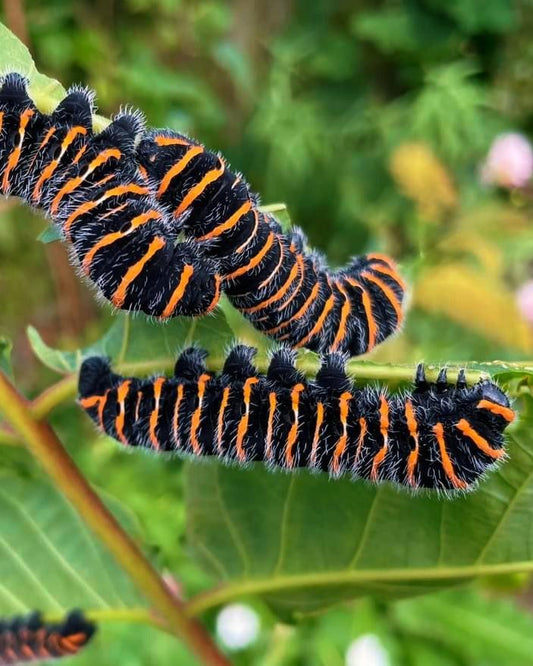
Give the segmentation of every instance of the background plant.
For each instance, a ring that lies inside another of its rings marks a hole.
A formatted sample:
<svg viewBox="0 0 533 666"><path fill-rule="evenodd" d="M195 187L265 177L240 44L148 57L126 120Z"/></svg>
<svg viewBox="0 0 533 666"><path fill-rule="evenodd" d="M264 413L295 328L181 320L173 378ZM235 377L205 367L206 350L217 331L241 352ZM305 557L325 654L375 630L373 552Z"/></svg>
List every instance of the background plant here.
<svg viewBox="0 0 533 666"><path fill-rule="evenodd" d="M480 183L481 164L495 136L510 129L529 134L532 119L528 88L533 62L529 45L533 12L530 2L411 2L314 3L135 0L72 3L48 2L4 3L4 20L29 45L40 70L67 84L80 80L96 89L103 116L127 101L143 108L151 123L187 131L226 153L267 202L286 201L292 218L333 261L343 262L350 253L379 248L399 258L412 286L412 304L404 332L365 360L351 363L351 370L364 380L407 381L418 360L469 362L471 379L488 370L514 394L522 418L511 434L511 461L473 496L450 503L344 482L334 483L304 474L292 477L140 456L127 456L108 441L98 438L74 406L75 371L83 349L92 344L114 357L124 370L149 373L170 368L178 348L193 339L212 350L215 370L223 345L238 337L261 345L264 363L264 344L229 308L215 318L160 327L100 311L70 271L59 243L35 243L44 222L11 202L3 203L0 243L2 309L0 332L14 343L3 342L0 363L33 400L30 418L50 421L86 476L110 505L160 572L170 572L189 614L201 616L211 631L219 606L241 598L254 605L263 626L257 643L230 658L242 664L342 664L351 640L368 633L378 635L394 664L525 664L532 653L527 574L533 567L531 523L532 472L530 406L531 311L517 305L514 293L532 278L531 186L507 187ZM39 605L52 616L67 606L81 605L103 620L101 639L80 663L196 663L179 642L154 627L146 599L91 535L23 448L20 435L3 427L2 448L1 613ZM62 89L37 76L34 87L44 105L60 98ZM1 45L2 69L15 57L31 68L27 55L11 40ZM476 577L475 586L414 597ZM311 372L317 360L304 353L300 365ZM316 614L342 601L342 608Z"/></svg>

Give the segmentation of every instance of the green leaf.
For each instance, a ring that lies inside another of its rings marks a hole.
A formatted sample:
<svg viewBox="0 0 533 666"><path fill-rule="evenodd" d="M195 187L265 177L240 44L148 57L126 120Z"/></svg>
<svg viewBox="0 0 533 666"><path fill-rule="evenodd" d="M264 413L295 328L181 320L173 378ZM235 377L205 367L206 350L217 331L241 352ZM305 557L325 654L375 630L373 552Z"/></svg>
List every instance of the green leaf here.
<svg viewBox="0 0 533 666"><path fill-rule="evenodd" d="M285 233L291 230L292 226L291 218L286 204L282 203L275 203L267 205L261 206L260 205L259 210L264 213L270 215L275 218L282 228Z"/></svg>
<svg viewBox="0 0 533 666"><path fill-rule="evenodd" d="M473 590L455 590L427 596L414 600L403 601L393 606L392 611L395 621L404 631L414 636L430 638L440 650L447 648L452 652L462 656L466 663L481 663L485 666L497 666L501 664L521 666L529 662L533 653L533 621L532 616L509 601L485 596Z"/></svg>
<svg viewBox="0 0 533 666"><path fill-rule="evenodd" d="M116 564L110 554L103 548L84 524L68 501L47 483L36 480L28 481L3 475L0 486L0 514L2 518L2 531L0 537L0 615L4 616L37 608L46 613L59 614L76 606L89 610L106 610L138 607L143 603L130 580ZM118 518L131 527L133 517L113 501L111 506Z"/></svg>
<svg viewBox="0 0 533 666"><path fill-rule="evenodd" d="M62 239L61 233L57 227L50 225L45 229L41 232L37 238L37 240L44 244L48 244Z"/></svg>
<svg viewBox="0 0 533 666"><path fill-rule="evenodd" d="M533 499L533 454L530 443L533 420L533 399L527 396L528 412L509 438L509 460L469 495L453 500L413 494L385 485L376 488L360 481L330 480L324 474L270 472L259 464L248 468L226 467L217 462L188 465L186 481L186 493L189 542L196 558L210 573L225 582L212 596L205 593L198 606L204 609L239 595L260 594L280 613L316 612L337 602L372 593L387 598L410 596L453 585L471 578L490 574L533 570L533 524L529 518Z"/></svg>
<svg viewBox="0 0 533 666"><path fill-rule="evenodd" d="M13 375L11 362L12 342L8 338L1 336L0 339L0 370L2 371L10 377L14 376Z"/></svg>
<svg viewBox="0 0 533 666"><path fill-rule="evenodd" d="M52 348L45 343L36 329L30 326L27 331L29 342L34 352L44 365L60 373L71 373L77 371L83 359L92 355L101 355L109 357L113 361L130 366L132 370L137 370L172 367L179 350L194 344L206 349L212 356L212 360L220 362L225 348L233 339L233 334L226 321L223 313L220 309L212 316L195 319L182 317L173 319L167 323L153 322L142 316L133 319L125 313L119 313L114 323L102 338L90 346L73 351L64 351Z"/></svg>
<svg viewBox="0 0 533 666"><path fill-rule="evenodd" d="M0 23L0 68L2 72L15 71L26 76L30 81L29 93L38 108L45 113L50 113L57 105L65 95L65 89L59 82L38 72L28 49L6 26ZM101 130L110 122L101 116L95 114L93 122L95 130Z"/></svg>

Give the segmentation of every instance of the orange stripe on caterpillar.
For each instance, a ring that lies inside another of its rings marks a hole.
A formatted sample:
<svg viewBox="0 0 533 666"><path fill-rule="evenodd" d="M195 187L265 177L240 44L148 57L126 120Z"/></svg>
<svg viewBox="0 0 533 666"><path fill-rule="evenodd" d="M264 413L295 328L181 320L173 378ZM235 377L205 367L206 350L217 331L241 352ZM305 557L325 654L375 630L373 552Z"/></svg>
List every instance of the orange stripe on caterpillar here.
<svg viewBox="0 0 533 666"><path fill-rule="evenodd" d="M80 176L70 179L59 191L53 199L50 209L51 215L56 215L60 205L65 196L74 192L80 185L84 183L85 179L99 167L105 164L112 159L120 159L122 155L121 151L115 148L114 148L104 150L90 162L85 172Z"/></svg>
<svg viewBox="0 0 533 666"><path fill-rule="evenodd" d="M286 464L289 469L294 466L294 455L293 450L298 437L299 421L299 406L300 394L305 390L305 386L300 383L294 386L291 393L291 402L293 417L293 422L290 429L287 440L285 454L285 458Z"/></svg>
<svg viewBox="0 0 533 666"><path fill-rule="evenodd" d="M397 319L398 326L402 322L403 316L401 305L395 293L388 285L378 278L367 271L363 271L360 276L377 285L381 290L394 309Z"/></svg>
<svg viewBox="0 0 533 666"><path fill-rule="evenodd" d="M201 422L204 396L206 388L206 384L211 378L211 376L207 374L202 374L198 380L198 389L197 394L198 402L198 406L192 414L191 420L190 433L191 446L195 455L201 455L202 451L202 448L198 439L198 432Z"/></svg>
<svg viewBox="0 0 533 666"><path fill-rule="evenodd" d="M380 395L380 405L379 409L380 425L380 433L383 441L383 445L374 458L373 461L371 473L371 479L375 481L378 479L379 469L385 458L388 452L389 432L390 423L389 418L389 405L387 400L384 395Z"/></svg>
<svg viewBox="0 0 533 666"><path fill-rule="evenodd" d="M481 409L485 409L503 418L510 423L514 420L515 416L515 412L510 408L500 405L489 400L483 399L477 404L477 408Z"/></svg>
<svg viewBox="0 0 533 666"><path fill-rule="evenodd" d="M447 476L455 488L460 489L466 489L468 484L464 481L457 477L454 467L447 450L444 435L444 428L442 423L439 422L433 426L433 431L438 442L442 466Z"/></svg>
<svg viewBox="0 0 533 666"><path fill-rule="evenodd" d="M159 418L160 406L160 401L163 387L166 381L164 377L158 377L154 382L154 408L150 414L149 425L149 435L150 441L154 449L159 450L160 448L160 443L157 434L157 427Z"/></svg>
<svg viewBox="0 0 533 666"><path fill-rule="evenodd" d="M160 317L160 319L165 319L171 316L180 301L184 295L187 287L194 272L194 269L192 265L186 264L184 267L178 284L174 290L167 304Z"/></svg>
<svg viewBox="0 0 533 666"><path fill-rule="evenodd" d="M35 111L31 109L27 109L21 113L18 132L19 136L18 143L13 148L8 158L2 182L2 191L7 194L10 187L10 177L13 170L17 165L21 155L23 143L27 126L30 120L34 116Z"/></svg>
<svg viewBox="0 0 533 666"><path fill-rule="evenodd" d="M405 404L405 415L409 434L415 444L414 449L410 452L407 463L407 478L410 485L414 487L416 486L415 473L419 455L419 445L418 424L414 407L412 401L408 399Z"/></svg>
<svg viewBox="0 0 533 666"><path fill-rule="evenodd" d="M274 420L277 404L277 398L276 393L271 391L269 394L269 410L268 415L267 428L265 452L265 458L268 462L272 459L273 453L273 442L274 424Z"/></svg>
<svg viewBox="0 0 533 666"><path fill-rule="evenodd" d="M174 213L174 217L178 217L185 212L206 189L211 184L217 181L225 172L226 168L222 160L220 158L220 167L211 170L207 172L199 183L192 187L175 210Z"/></svg>
<svg viewBox="0 0 533 666"><path fill-rule="evenodd" d="M130 234L136 229L152 220L156 220L161 218L161 214L157 211L149 211L137 216L131 220L130 226L127 230L110 233L102 237L86 254L82 262L82 269L87 276L90 273L91 265L97 252L105 247L110 245L119 240L124 238Z"/></svg>
<svg viewBox="0 0 533 666"><path fill-rule="evenodd" d="M315 427L311 449L310 458L310 466L315 467L317 463L318 448L320 441L320 434L322 426L324 419L324 403L318 400L316 408L317 409L316 416Z"/></svg>
<svg viewBox="0 0 533 666"><path fill-rule="evenodd" d="M117 307L121 307L123 305L127 295L127 291L132 282L139 276L147 263L165 246L166 242L162 237L156 236L151 242L147 251L144 256L131 267L128 270L110 299L113 304Z"/></svg>
<svg viewBox="0 0 533 666"><path fill-rule="evenodd" d="M200 242L215 238L232 229L240 222L241 218L251 210L252 206L251 202L248 200L240 206L238 210L232 215L226 221L219 225L209 232L195 239Z"/></svg>
<svg viewBox="0 0 533 666"><path fill-rule="evenodd" d="M470 424L467 420L463 418L456 424L456 428L458 429L467 437L486 455L494 459L498 459L504 457L505 453L503 449L496 449L491 446L488 441L477 432Z"/></svg>
<svg viewBox="0 0 533 666"><path fill-rule="evenodd" d="M200 146L192 146L180 159L179 161L170 168L162 179L157 192L157 197L159 198L166 192L174 178L181 173L194 158L204 152L204 149Z"/></svg>
<svg viewBox="0 0 533 666"><path fill-rule="evenodd" d="M333 309L335 302L335 297L332 293L328 299L327 299L323 310L310 332L299 341L294 344L294 348L300 348L305 345L316 335L320 332L329 313Z"/></svg>
<svg viewBox="0 0 533 666"><path fill-rule="evenodd" d="M246 453L244 447L244 439L247 433L249 422L250 404L253 385L258 383L258 378L252 377L246 380L243 387L243 400L245 408L245 412L239 421L236 440L236 457L243 463L246 459Z"/></svg>
<svg viewBox="0 0 533 666"><path fill-rule="evenodd" d="M249 272L258 266L266 256L273 244L275 236L273 232L271 232L268 237L263 247L247 264L224 276L224 280L232 280L242 276Z"/></svg>
<svg viewBox="0 0 533 666"><path fill-rule="evenodd" d="M339 398L339 416L342 428L342 432L334 451L331 464L331 470L334 475L340 474L340 460L347 447L348 441L348 426L349 404L353 396L348 392L344 392Z"/></svg>
<svg viewBox="0 0 533 666"><path fill-rule="evenodd" d="M77 136L81 135L83 136L87 134L86 128L79 126L73 126L67 133L61 144L60 152L57 158L52 159L50 163L44 168L33 190L32 195L33 202L39 200L44 183L52 177L69 147L75 140Z"/></svg>
<svg viewBox="0 0 533 666"><path fill-rule="evenodd" d="M128 441L124 434L125 416L125 401L128 395L131 384L131 380L126 380L117 388L117 401L119 408L119 412L116 417L115 422L115 427L119 439L124 445L128 445Z"/></svg>
<svg viewBox="0 0 533 666"><path fill-rule="evenodd" d="M359 282L351 278L345 278L347 283L359 289L361 293L362 302L365 313L368 330L367 352L371 351L375 346L378 332L378 327L373 314L372 301L369 293Z"/></svg>
<svg viewBox="0 0 533 666"><path fill-rule="evenodd" d="M224 416L228 405L230 392L231 391L230 387L224 387L221 403L217 420L217 450L219 455L223 454L224 450L222 443L224 434Z"/></svg>

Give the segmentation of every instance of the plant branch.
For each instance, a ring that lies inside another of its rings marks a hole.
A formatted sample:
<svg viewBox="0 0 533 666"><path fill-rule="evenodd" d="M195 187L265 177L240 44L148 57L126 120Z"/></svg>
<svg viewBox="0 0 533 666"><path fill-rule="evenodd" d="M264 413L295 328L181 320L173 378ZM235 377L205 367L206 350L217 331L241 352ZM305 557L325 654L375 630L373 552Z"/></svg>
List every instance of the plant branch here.
<svg viewBox="0 0 533 666"><path fill-rule="evenodd" d="M229 666L229 662L219 651L201 624L185 615L183 603L175 598L136 544L122 528L85 479L63 447L56 434L47 423L36 421L30 410L29 404L16 390L4 373L0 372L0 406L8 423L25 441L30 452L35 456L58 487L70 501L83 519L105 544L139 589L161 615L171 632L182 640L203 664L211 666Z"/></svg>
<svg viewBox="0 0 533 666"><path fill-rule="evenodd" d="M392 365L352 360L347 363L347 373L361 380L370 381L412 382L415 372L415 365ZM77 374L68 374L56 383L52 385L35 398L30 406L31 414L36 420L40 420L47 416L53 409L63 402L75 397L77 385ZM172 370L176 359L160 358L145 361L117 363L117 371L126 374L150 374L154 372L168 372ZM298 367L309 376L313 376L319 368L319 359L304 357L298 361ZM428 381L436 381L440 366L434 365L426 365L426 372ZM467 364L456 364L447 364L449 380L453 381L457 376L458 371ZM224 358L212 356L209 360L209 366L211 370L218 371L222 369ZM467 375L470 383L478 381L484 373L477 370L470 370ZM264 359L260 359L257 364L259 372L265 372L267 368L267 363ZM0 443L2 440L2 435L0 430Z"/></svg>
<svg viewBox="0 0 533 666"><path fill-rule="evenodd" d="M399 583L404 586L409 583L442 581L449 586L451 580L456 584L481 576L493 576L517 573L533 573L533 560L528 561L458 566L394 569L348 569L340 571L317 572L252 579L238 579L232 582L214 587L191 598L185 605L188 616L196 616L221 605L246 596L267 595L276 593L325 587L353 586L358 588L361 595L365 590L365 585L370 592L380 583Z"/></svg>

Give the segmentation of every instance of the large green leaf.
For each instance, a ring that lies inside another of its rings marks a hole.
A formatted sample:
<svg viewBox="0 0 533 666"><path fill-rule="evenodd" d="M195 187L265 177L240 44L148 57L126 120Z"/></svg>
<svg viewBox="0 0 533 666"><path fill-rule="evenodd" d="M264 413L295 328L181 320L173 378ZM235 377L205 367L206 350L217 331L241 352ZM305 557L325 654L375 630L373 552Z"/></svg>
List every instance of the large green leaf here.
<svg viewBox="0 0 533 666"><path fill-rule="evenodd" d="M472 494L453 500L410 494L386 485L376 488L361 482L337 480L304 472L289 474L269 472L259 465L248 468L226 467L216 462L188 465L186 485L189 542L196 558L215 576L225 582L217 592L198 601L200 608L218 603L237 594L259 593L278 610L287 613L316 611L339 601L370 593L391 597L408 596L452 585L470 578L500 572L533 570L533 523L531 509L533 498L532 398L528 398L530 416L523 415L519 426L509 438L510 459Z"/></svg>
<svg viewBox="0 0 533 666"><path fill-rule="evenodd" d="M36 609L56 615L76 606L89 610L114 610L137 607L143 603L128 577L115 563L112 557L87 528L71 505L49 484L36 480L28 481L3 475L0 484L0 514L2 518L2 528L0 536L0 616ZM113 501L110 506L123 524L132 525L131 515Z"/></svg>

